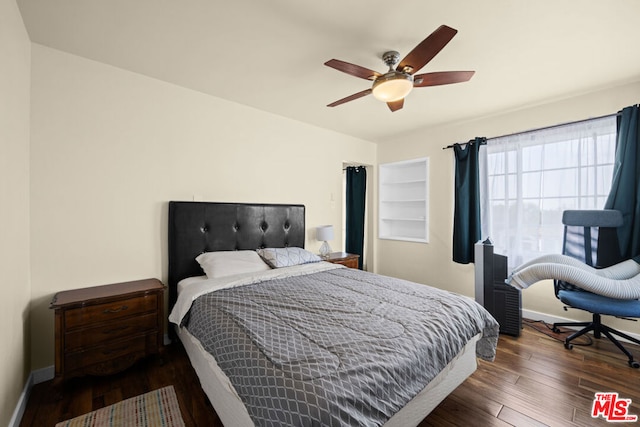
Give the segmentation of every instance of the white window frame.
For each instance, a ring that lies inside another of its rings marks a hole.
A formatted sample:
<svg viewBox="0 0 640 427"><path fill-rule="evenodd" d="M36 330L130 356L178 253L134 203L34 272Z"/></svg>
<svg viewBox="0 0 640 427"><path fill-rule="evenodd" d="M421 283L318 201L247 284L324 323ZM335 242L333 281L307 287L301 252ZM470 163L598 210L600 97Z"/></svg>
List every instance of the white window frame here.
<svg viewBox="0 0 640 427"><path fill-rule="evenodd" d="M488 237L493 241L496 252L508 256L510 269L538 256L549 253L561 253L563 236L561 220L562 211L566 209L603 209L610 188L615 152L616 116L607 116L487 140L487 145L481 148L480 153L483 240ZM550 178L560 176L571 185L559 184L554 188ZM557 155L565 150L573 152L570 157ZM545 156L545 151L552 151L557 156ZM577 158L575 163L567 163L569 158ZM494 161L500 156L504 159L502 163ZM535 181L539 188L528 185ZM537 152L538 156L526 152ZM549 167L548 163L558 163ZM544 193L554 193L550 197ZM534 175L537 179L531 180Z"/></svg>

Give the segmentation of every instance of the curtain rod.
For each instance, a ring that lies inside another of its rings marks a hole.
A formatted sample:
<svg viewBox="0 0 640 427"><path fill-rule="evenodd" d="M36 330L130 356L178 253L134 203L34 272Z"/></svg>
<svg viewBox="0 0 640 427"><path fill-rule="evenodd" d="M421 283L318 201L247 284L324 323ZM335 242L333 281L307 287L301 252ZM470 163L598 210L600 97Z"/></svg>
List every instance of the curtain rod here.
<svg viewBox="0 0 640 427"><path fill-rule="evenodd" d="M532 129L520 132L516 132L499 136L491 137L486 138L487 142L491 139L495 139L500 138L507 137L524 134L544 130L551 129L559 127L581 123L593 120L596 120L620 115L620 113L614 113L591 118L562 123L539 128ZM456 144L452 144L442 148L443 150L447 149L451 149ZM468 144L466 143L460 143L463 144Z"/></svg>

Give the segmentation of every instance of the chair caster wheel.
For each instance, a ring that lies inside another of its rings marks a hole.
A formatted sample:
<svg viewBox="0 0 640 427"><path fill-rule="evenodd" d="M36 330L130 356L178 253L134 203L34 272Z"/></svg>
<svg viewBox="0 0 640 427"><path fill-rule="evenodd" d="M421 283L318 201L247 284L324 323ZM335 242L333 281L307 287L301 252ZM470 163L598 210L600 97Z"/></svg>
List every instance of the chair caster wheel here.
<svg viewBox="0 0 640 427"><path fill-rule="evenodd" d="M634 360L630 360L628 363L630 367L637 369L640 368L640 362Z"/></svg>
<svg viewBox="0 0 640 427"><path fill-rule="evenodd" d="M572 350L573 346L571 343L567 342L566 341L564 345L565 349Z"/></svg>

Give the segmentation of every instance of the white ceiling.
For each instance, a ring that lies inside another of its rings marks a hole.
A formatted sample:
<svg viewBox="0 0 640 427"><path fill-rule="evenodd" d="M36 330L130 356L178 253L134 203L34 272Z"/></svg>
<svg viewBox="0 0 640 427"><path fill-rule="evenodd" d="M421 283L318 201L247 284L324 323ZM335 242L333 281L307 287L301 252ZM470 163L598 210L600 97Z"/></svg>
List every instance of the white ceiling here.
<svg viewBox="0 0 640 427"><path fill-rule="evenodd" d="M415 129L497 113L612 86L640 80L640 50L637 45L640 10L639 0L477 0L332 0L316 1L292 0L17 0L31 41L280 115L378 143ZM322 65L332 57L383 72L387 70L380 57L387 50L398 50L402 57L443 23L460 32L421 72L456 70L476 70L475 76L467 83L416 89L406 99L404 109L391 113L386 105L369 96L330 109L326 104L368 88L370 83Z"/></svg>

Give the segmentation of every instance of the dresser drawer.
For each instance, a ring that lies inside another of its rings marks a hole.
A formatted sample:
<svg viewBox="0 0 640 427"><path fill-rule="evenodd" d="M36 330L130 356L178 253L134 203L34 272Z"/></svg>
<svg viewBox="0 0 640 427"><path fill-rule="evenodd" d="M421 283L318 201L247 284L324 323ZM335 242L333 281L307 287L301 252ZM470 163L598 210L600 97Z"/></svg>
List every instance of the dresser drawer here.
<svg viewBox="0 0 640 427"><path fill-rule="evenodd" d="M333 252L324 258L323 260L331 263L343 265L349 268L353 268L358 269L359 267L359 255L342 252Z"/></svg>
<svg viewBox="0 0 640 427"><path fill-rule="evenodd" d="M158 321L156 312L148 314L122 319L111 322L95 327L83 329L76 329L71 332L66 333L65 340L65 350L70 351L98 344L128 336L139 335L149 331L153 331L159 328Z"/></svg>
<svg viewBox="0 0 640 427"><path fill-rule="evenodd" d="M156 294L142 296L128 299L124 299L104 304L99 304L83 307L66 310L64 314L66 328L85 327L89 324L107 321L113 321L124 317L156 310L158 303Z"/></svg>
<svg viewBox="0 0 640 427"><path fill-rule="evenodd" d="M146 337L136 337L134 338L113 342L84 351L72 352L65 354L65 365L69 371L80 369L84 370L88 366L95 364L99 364L110 360L120 358L129 354L140 353L144 353L146 348L147 342Z"/></svg>
<svg viewBox="0 0 640 427"><path fill-rule="evenodd" d="M333 261L333 263L343 265L350 268L354 268L357 269L358 267L358 259L356 258L349 258L351 259L337 261Z"/></svg>

